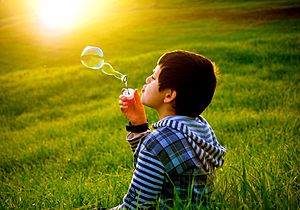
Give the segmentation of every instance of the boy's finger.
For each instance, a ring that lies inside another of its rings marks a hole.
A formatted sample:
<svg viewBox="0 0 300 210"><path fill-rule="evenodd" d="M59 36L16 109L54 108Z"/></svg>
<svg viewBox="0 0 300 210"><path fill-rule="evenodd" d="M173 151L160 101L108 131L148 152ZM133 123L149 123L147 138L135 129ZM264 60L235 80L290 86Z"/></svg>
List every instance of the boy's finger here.
<svg viewBox="0 0 300 210"><path fill-rule="evenodd" d="M138 89L135 89L134 92L134 98L137 105L142 105L142 104L139 93L138 94Z"/></svg>
<svg viewBox="0 0 300 210"><path fill-rule="evenodd" d="M120 95L119 98L121 101L128 101L128 100L124 95Z"/></svg>
<svg viewBox="0 0 300 210"><path fill-rule="evenodd" d="M122 111L128 108L128 106L120 105L120 108Z"/></svg>
<svg viewBox="0 0 300 210"><path fill-rule="evenodd" d="M126 101L119 100L119 105L128 106L129 103Z"/></svg>

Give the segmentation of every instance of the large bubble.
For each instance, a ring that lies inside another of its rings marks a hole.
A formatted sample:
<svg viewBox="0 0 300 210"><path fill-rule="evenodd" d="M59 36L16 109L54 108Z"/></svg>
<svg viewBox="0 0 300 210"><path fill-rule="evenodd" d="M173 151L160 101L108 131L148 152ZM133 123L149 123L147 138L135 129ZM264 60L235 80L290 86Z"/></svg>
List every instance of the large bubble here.
<svg viewBox="0 0 300 210"><path fill-rule="evenodd" d="M96 70L101 68L104 63L104 56L102 50L99 48L90 46L86 46L88 47L85 47L81 54L81 63L85 66L91 69L95 69Z"/></svg>

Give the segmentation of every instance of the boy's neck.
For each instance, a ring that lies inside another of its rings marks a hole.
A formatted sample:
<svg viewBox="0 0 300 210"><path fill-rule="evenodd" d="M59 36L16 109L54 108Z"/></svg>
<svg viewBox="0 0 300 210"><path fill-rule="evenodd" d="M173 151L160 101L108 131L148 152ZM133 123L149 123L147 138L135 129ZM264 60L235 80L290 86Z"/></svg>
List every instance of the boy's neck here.
<svg viewBox="0 0 300 210"><path fill-rule="evenodd" d="M168 116L175 116L176 114L174 110L172 109L164 108L166 109L157 110L158 115L160 120Z"/></svg>

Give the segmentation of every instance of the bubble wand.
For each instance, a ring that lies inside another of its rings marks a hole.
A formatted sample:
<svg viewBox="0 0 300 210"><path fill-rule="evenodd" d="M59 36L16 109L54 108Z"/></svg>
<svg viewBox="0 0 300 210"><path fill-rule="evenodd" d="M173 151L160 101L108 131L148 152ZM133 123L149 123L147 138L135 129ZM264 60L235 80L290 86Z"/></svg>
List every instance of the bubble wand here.
<svg viewBox="0 0 300 210"><path fill-rule="evenodd" d="M132 99L133 97L134 90L130 88L127 87L128 83L127 79L127 75L121 73L115 70L109 63L105 62L104 61L104 56L103 52L100 48L91 46L86 46L88 47L85 47L81 54L81 63L86 67L95 70L99 70L100 68L102 72L107 75L113 76L118 79L122 81L125 87L125 91L123 92L123 96L124 96L128 99Z"/></svg>

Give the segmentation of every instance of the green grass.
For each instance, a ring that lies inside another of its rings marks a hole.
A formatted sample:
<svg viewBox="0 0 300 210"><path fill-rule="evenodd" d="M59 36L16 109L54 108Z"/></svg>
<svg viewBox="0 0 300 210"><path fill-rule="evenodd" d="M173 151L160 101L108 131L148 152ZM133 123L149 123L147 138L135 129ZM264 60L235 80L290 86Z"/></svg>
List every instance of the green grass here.
<svg viewBox="0 0 300 210"><path fill-rule="evenodd" d="M221 73L213 102L203 115L210 122L221 144L228 147L224 165L217 173L217 179L212 208L227 209L296 209L300 207L299 161L299 144L300 124L299 119L300 41L300 4L296 1L214 1L208 4L201 1L145 1L125 1L105 18L97 19L75 31L62 37L40 34L30 18L22 16L2 17L0 31L1 56L0 83L0 209L62 209L89 208L97 206L111 207L120 204L131 180L132 169L132 154L125 140L126 132L124 128L126 122L118 107L118 99L122 86L121 82L95 71L85 69L80 63L79 55L85 45L95 45L102 48L108 61L117 69L128 74L130 87L141 88L147 75L151 73L160 55L168 50L181 49L194 51L206 55L218 65ZM158 119L155 113L147 108L148 119L152 124Z"/></svg>

